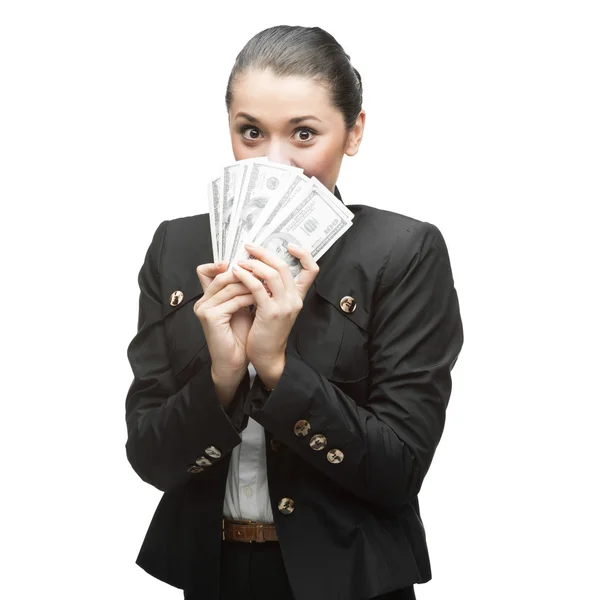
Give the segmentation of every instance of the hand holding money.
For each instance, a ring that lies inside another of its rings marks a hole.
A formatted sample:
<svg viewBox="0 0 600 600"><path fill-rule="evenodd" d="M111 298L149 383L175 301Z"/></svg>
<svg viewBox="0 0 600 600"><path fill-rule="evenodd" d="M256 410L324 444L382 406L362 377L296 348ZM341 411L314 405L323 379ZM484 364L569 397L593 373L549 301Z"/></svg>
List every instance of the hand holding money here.
<svg viewBox="0 0 600 600"><path fill-rule="evenodd" d="M253 318L248 308L255 300L248 288L230 271L226 271L226 263L210 263L198 266L197 273L205 294L194 304L194 312L200 321L206 338L212 365L211 373L220 402L226 407L232 399L239 384L245 375L248 362L246 345Z"/></svg>
<svg viewBox="0 0 600 600"><path fill-rule="evenodd" d="M301 265L301 275L294 280L288 263L269 250L260 246L246 245L247 249L255 258L241 261L232 267L232 272L251 292L255 300L256 310L253 323L247 337L246 350L248 359L254 366L264 384L270 388L274 388L285 366L285 352L289 335L297 317L303 306L303 301L320 269L309 250L289 246L288 250ZM264 289L263 280L268 286L270 294Z"/></svg>
<svg viewBox="0 0 600 600"><path fill-rule="evenodd" d="M283 371L287 339L309 289L318 273L317 261L352 225L353 213L314 177L309 179L300 169L259 158L239 161L224 168L222 174L209 182L208 190L210 226L214 261L224 261L230 275L248 290L249 295L240 293L243 299L233 299L233 288L227 291L225 275L219 275L214 279L219 281L214 294L217 300L209 300L210 313L202 313L201 322L209 328L213 340L222 340L223 346L213 351L226 365L229 351L235 353L235 365L241 360L242 336L246 333L245 347L247 360L251 361L265 385L273 388ZM249 331L245 329L249 321L243 320L238 339L227 323L234 321L233 309L240 306L256 305ZM211 318L217 319L213 325L209 324Z"/></svg>

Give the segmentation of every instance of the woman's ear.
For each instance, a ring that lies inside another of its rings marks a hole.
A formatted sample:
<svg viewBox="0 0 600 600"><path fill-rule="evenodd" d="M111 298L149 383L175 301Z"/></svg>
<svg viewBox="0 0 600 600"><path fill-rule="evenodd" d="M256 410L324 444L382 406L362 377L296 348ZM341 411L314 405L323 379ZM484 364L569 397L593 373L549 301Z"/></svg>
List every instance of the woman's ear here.
<svg viewBox="0 0 600 600"><path fill-rule="evenodd" d="M345 150L345 154L349 156L354 156L358 151L363 136L366 116L364 109L361 109L354 126L349 132Z"/></svg>

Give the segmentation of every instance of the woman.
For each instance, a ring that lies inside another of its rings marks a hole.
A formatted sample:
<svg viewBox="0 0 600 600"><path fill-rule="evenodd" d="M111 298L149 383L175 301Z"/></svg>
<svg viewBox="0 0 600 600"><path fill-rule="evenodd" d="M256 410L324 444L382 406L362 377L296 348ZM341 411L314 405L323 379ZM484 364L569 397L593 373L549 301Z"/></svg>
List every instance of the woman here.
<svg viewBox="0 0 600 600"><path fill-rule="evenodd" d="M306 249L287 246L303 267L295 281L285 260L267 248L247 247L253 257L233 269L213 263L208 215L164 221L156 231L139 275L140 303L139 329L127 352L135 376L126 400L127 457L140 477L164 492L136 562L153 576L184 590L185 599L247 598L313 600L414 599L413 584L429 581L431 574L417 496L441 436L451 388L450 372L462 346L462 328L447 250L440 232L432 225L386 211L355 204L353 225L316 264ZM236 60L226 94L232 144L236 160L266 155L270 160L303 168L306 175L316 177L341 200L336 183L343 156L357 153L365 124L360 77L335 39L319 28L282 27L268 28L249 41Z"/></svg>

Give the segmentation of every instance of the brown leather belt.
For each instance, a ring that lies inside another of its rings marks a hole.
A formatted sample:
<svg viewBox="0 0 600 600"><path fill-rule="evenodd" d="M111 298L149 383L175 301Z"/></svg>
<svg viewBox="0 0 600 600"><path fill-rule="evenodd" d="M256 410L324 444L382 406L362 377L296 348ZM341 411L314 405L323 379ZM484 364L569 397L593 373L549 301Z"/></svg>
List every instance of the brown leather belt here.
<svg viewBox="0 0 600 600"><path fill-rule="evenodd" d="M224 518L222 530L223 534L222 539L228 541L247 542L245 543L257 542L278 541L278 537L274 524L261 523L248 520L237 520Z"/></svg>

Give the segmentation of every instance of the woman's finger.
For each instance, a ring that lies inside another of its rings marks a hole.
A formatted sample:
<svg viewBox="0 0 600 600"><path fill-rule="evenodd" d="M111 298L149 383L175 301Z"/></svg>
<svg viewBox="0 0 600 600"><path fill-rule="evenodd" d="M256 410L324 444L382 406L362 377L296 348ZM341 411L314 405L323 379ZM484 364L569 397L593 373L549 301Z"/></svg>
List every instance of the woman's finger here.
<svg viewBox="0 0 600 600"><path fill-rule="evenodd" d="M260 306L265 306L271 299L262 282L257 279L251 272L235 264L232 269L232 273L248 288L255 298L255 303Z"/></svg>
<svg viewBox="0 0 600 600"><path fill-rule="evenodd" d="M201 281L206 299L210 298L231 283L237 283L239 280L229 271L223 270L214 276L213 280L204 279L204 285ZM202 272L199 271L206 265L200 265L197 269L197 271L199 278L208 278L210 276L206 275L209 269L206 269ZM225 263L224 269L227 268ZM206 287L203 286L207 283Z"/></svg>
<svg viewBox="0 0 600 600"><path fill-rule="evenodd" d="M196 269L197 275L203 289L204 293L206 293L207 288L218 274L225 272L227 264L224 260L216 263L208 263L199 265Z"/></svg>
<svg viewBox="0 0 600 600"><path fill-rule="evenodd" d="M219 309L219 314L227 314L232 315L241 309L253 305L255 301L253 294L249 293L248 294L238 295L219 305L205 308L207 311Z"/></svg>
<svg viewBox="0 0 600 600"><path fill-rule="evenodd" d="M294 290L294 279L291 273L289 264L273 252L261 246L257 246L253 244L245 244L246 248L255 258L277 271L285 289L290 290ZM270 290L275 293L274 289Z"/></svg>
<svg viewBox="0 0 600 600"><path fill-rule="evenodd" d="M206 309L215 306L217 306L227 301L236 296L248 294L250 291L244 284L236 280L236 283L230 283L216 293L210 296L206 295L200 298L194 305L194 310L202 305Z"/></svg>
<svg viewBox="0 0 600 600"><path fill-rule="evenodd" d="M238 263L241 268L250 272L263 283L264 281L275 299L282 297L286 294L286 287L283 282L279 271L267 265L260 260L254 259L247 260L241 261Z"/></svg>
<svg viewBox="0 0 600 600"><path fill-rule="evenodd" d="M300 261L302 269L295 280L296 287L303 301L319 271L319 267L317 263L309 250L305 248L291 244L289 244L287 248L290 253Z"/></svg>

